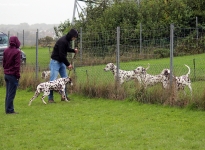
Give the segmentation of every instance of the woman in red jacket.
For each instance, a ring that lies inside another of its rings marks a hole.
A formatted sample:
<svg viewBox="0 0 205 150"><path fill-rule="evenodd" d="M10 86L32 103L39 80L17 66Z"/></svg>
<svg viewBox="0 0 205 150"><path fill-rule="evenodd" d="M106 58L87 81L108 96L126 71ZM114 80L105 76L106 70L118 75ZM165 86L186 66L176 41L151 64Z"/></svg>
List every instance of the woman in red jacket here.
<svg viewBox="0 0 205 150"><path fill-rule="evenodd" d="M14 111L14 104L13 104L16 93L17 88L20 77L20 73L21 55L21 51L19 50L20 44L20 42L16 36L11 36L9 40L9 46L8 48L4 50L3 56L3 60L4 76L6 83L6 89L5 106L5 110L6 114L16 114L18 113Z"/></svg>

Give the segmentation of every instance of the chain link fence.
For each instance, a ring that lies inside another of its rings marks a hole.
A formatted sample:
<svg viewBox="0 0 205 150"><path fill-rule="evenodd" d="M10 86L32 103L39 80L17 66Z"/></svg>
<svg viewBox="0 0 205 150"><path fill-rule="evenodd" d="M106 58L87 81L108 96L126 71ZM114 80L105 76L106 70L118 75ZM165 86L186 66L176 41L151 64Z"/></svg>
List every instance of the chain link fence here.
<svg viewBox="0 0 205 150"><path fill-rule="evenodd" d="M186 74L188 71L184 64L187 64L191 69L190 77L192 82L193 89L193 93L198 94L203 94L205 85L205 71L204 62L205 42L205 30L203 27L197 28L182 28L174 27L173 33L172 37L170 27L159 29L143 30L141 25L139 29L135 28L135 29L130 28L126 29L119 28L115 30L111 30L104 32L84 32L83 28L80 29L79 34L79 39L75 42L74 47L78 47L79 52L73 61L75 69L70 74L75 74L77 83L94 82L95 84L108 83L114 83L115 81L112 72L105 72L104 69L107 63L113 63L121 69L124 70L133 70L139 66L147 67L148 63L150 64L150 69L146 72L153 75L159 74L165 68L170 68L173 72L174 75L179 76ZM46 59L45 63L27 64L36 71L36 75L40 71L47 70L49 64L52 47L48 47L48 50L42 55L38 55L36 52L30 58L38 60L39 59ZM23 33L18 35L22 43L27 44L26 40L28 36L22 37ZM41 33L36 32L38 37L35 41L36 42L38 38L42 36ZM72 54L68 54L69 61L71 61ZM173 55L170 55L171 48L173 48ZM182 56L189 54L186 58ZM36 46L36 51L38 51L38 46ZM130 80L128 84L133 84ZM170 42L172 38L174 42ZM23 38L25 42L22 42Z"/></svg>
<svg viewBox="0 0 205 150"><path fill-rule="evenodd" d="M102 82L109 82L107 83L115 82L112 72L106 72L103 70L107 63L113 63L123 70L133 70L139 66L142 66L146 68L148 63L150 64L150 69L146 71L150 74L155 75L160 74L164 68L170 68L175 76L179 76L187 74L188 70L184 64L187 64L191 69L190 78L192 82L193 90L194 94L203 94L205 85L205 78L204 55L203 55L205 48L205 32L204 28L189 28L185 29L174 27L173 34L171 37L171 29L169 28L154 30L147 31L145 32L141 29L123 29L104 32L103 33L95 32L84 33L82 28L80 33L82 38L78 43L78 47L80 47L80 52L75 62L75 71L77 78L79 82L85 82L85 80L94 81L96 84ZM173 55L170 55L171 46L173 49ZM171 44L171 38L173 38L173 42ZM190 55L186 57L182 57L185 55ZM117 58L119 53L119 59Z"/></svg>

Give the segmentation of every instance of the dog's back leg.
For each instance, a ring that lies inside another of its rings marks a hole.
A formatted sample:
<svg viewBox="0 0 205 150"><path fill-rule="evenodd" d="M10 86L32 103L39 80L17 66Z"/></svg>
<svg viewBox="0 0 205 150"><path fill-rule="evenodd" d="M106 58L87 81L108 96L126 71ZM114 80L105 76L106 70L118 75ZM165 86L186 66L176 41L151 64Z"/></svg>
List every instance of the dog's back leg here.
<svg viewBox="0 0 205 150"><path fill-rule="evenodd" d="M47 96L43 95L41 99L44 104L48 104L44 101L44 98Z"/></svg>
<svg viewBox="0 0 205 150"><path fill-rule="evenodd" d="M186 94L185 89L182 89L184 93L185 96Z"/></svg>
<svg viewBox="0 0 205 150"><path fill-rule="evenodd" d="M41 99L44 104L48 104L44 101L44 98L50 94L50 91L44 91L44 93Z"/></svg>
<svg viewBox="0 0 205 150"><path fill-rule="evenodd" d="M30 106L33 100L37 97L39 97L37 96L41 93L37 91L39 90L36 90L34 96L30 99L29 103L29 107Z"/></svg>
<svg viewBox="0 0 205 150"><path fill-rule="evenodd" d="M192 89L191 84L188 84L188 86L190 90L191 95L192 97Z"/></svg>

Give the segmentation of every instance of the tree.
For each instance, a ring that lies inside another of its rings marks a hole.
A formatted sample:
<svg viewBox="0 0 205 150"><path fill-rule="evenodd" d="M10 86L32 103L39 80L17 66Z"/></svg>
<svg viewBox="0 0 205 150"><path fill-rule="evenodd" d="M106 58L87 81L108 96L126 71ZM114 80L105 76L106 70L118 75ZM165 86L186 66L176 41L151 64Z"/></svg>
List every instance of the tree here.
<svg viewBox="0 0 205 150"><path fill-rule="evenodd" d="M190 22L191 26L195 27L195 18L198 17L198 21L200 25L201 24L204 25L205 23L205 1L203 0L193 0L195 1L191 0L183 0L186 2L187 6L191 8L193 12L193 14L190 20L191 20Z"/></svg>
<svg viewBox="0 0 205 150"><path fill-rule="evenodd" d="M43 38L40 38L38 41L38 43L44 47L47 46L51 46L51 45L54 41L55 40L51 37L47 36Z"/></svg>
<svg viewBox="0 0 205 150"><path fill-rule="evenodd" d="M70 21L68 20L70 19L66 20L65 22L61 23L60 24L58 27L54 27L55 35L56 33L56 38L58 38L67 33L65 32L68 31L68 27L72 26L71 25Z"/></svg>

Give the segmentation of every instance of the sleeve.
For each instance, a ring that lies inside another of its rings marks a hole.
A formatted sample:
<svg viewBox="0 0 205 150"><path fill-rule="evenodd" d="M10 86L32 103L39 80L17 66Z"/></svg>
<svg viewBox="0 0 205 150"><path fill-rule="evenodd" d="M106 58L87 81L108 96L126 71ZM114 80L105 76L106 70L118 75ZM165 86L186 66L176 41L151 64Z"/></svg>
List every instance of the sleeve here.
<svg viewBox="0 0 205 150"><path fill-rule="evenodd" d="M18 80L20 77L20 72L21 58L21 52L18 48L18 51L15 56L15 65L14 63L15 67L14 65L15 71L15 75Z"/></svg>
<svg viewBox="0 0 205 150"><path fill-rule="evenodd" d="M70 64L67 58L67 45L68 44L63 43L59 44L59 56L61 61L67 66L71 65Z"/></svg>
<svg viewBox="0 0 205 150"><path fill-rule="evenodd" d="M75 50L69 47L67 48L67 52L74 53L75 53Z"/></svg>
<svg viewBox="0 0 205 150"><path fill-rule="evenodd" d="M67 48L67 52L74 53L75 53L75 50L70 47L70 45L72 41L70 43L69 41Z"/></svg>

